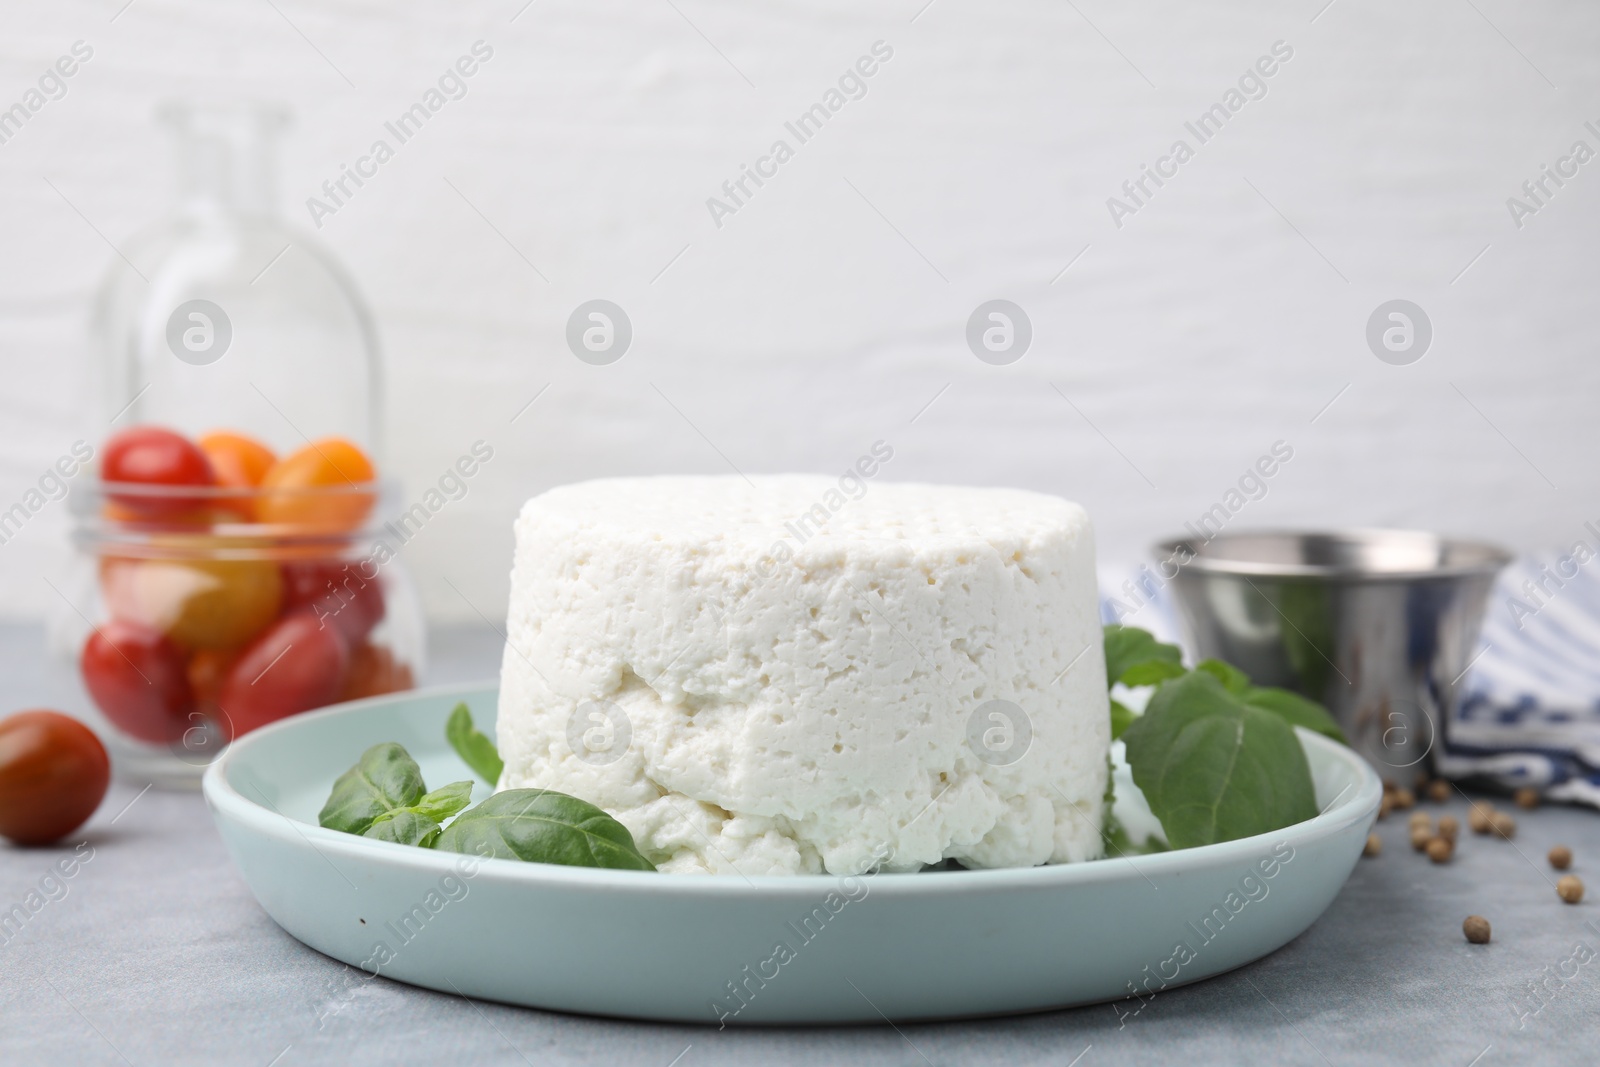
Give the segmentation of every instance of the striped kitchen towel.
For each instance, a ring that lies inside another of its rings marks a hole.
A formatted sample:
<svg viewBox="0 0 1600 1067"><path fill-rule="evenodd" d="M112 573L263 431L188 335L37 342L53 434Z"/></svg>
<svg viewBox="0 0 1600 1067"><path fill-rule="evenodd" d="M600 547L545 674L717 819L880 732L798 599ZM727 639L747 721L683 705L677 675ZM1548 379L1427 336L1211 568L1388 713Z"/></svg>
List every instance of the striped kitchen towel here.
<svg viewBox="0 0 1600 1067"><path fill-rule="evenodd" d="M1485 779L1510 790L1532 785L1549 800L1579 802L1600 808L1600 558L1546 554L1519 558L1502 572L1489 603L1479 645L1463 684L1463 696L1447 730L1448 742L1436 755L1439 773L1454 779ZM1101 608L1103 622L1120 621L1149 630L1161 639L1186 645L1169 589L1146 567L1137 572L1108 570L1101 573Z"/></svg>
<svg viewBox="0 0 1600 1067"><path fill-rule="evenodd" d="M1600 807L1600 572L1600 564L1586 553L1581 561L1575 556L1542 555L1519 558L1502 572L1489 604L1475 660L1465 682L1465 694L1448 730L1450 743L1439 766L1449 777L1483 776L1509 787L1538 787L1548 799L1575 801Z"/></svg>

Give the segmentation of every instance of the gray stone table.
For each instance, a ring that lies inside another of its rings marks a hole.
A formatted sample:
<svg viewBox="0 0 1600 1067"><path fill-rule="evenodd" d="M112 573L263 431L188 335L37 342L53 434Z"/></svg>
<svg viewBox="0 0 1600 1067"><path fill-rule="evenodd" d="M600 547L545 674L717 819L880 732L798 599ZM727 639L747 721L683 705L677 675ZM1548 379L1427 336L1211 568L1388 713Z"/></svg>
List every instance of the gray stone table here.
<svg viewBox="0 0 1600 1067"><path fill-rule="evenodd" d="M579 1064L702 1067L714 1064L1121 1064L1364 1064L1398 1061L1416 1065L1594 1064L1600 1059L1600 954L1600 839L1600 816L1586 810L1549 808L1523 814L1512 845L1466 834L1455 862L1439 868L1409 849L1403 817L1380 824L1384 854L1362 861L1325 916L1293 943L1254 965L1193 986L1162 992L1125 1017L1133 1002L982 1021L886 1026L726 1030L581 1017L469 1001L380 979L346 989L342 965L294 941L263 913L233 870L199 795L138 790L118 784L85 831L94 855L0 950L0 1065L234 1064L249 1067L361 1063L509 1065ZM0 626L0 712L60 703L65 691L43 661L40 630ZM500 644L490 631L435 634L430 683L493 678ZM0 908L7 909L37 887L62 852L0 846ZM1544 854L1556 842L1571 845L1592 898L1572 907L1558 901ZM1491 918L1495 940L1485 947L1465 943L1460 921L1473 912ZM1464 820L1464 801L1441 806Z"/></svg>

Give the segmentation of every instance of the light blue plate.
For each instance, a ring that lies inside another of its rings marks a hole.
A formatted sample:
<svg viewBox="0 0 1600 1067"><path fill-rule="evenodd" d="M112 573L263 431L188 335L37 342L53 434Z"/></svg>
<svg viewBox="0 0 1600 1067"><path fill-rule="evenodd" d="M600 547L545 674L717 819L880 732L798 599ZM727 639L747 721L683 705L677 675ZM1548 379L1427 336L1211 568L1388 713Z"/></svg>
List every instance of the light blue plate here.
<svg viewBox="0 0 1600 1067"><path fill-rule="evenodd" d="M443 741L444 722L455 702L465 700L485 732L493 732L497 689L480 685L368 699L285 721L241 738L207 770L203 791L233 859L265 911L295 938L336 959L414 985L533 1007L615 1016L708 1023L826 1023L945 1018L1042 1010L1116 999L1211 977L1271 953L1307 928L1332 901L1357 861L1379 804L1382 787L1372 770L1348 749L1306 732L1300 735L1315 776L1321 816L1276 833L1201 848L1053 867L837 877L693 877L483 860L378 842L323 829L316 818L334 779L374 742L399 741L418 759L430 787L472 776Z"/></svg>

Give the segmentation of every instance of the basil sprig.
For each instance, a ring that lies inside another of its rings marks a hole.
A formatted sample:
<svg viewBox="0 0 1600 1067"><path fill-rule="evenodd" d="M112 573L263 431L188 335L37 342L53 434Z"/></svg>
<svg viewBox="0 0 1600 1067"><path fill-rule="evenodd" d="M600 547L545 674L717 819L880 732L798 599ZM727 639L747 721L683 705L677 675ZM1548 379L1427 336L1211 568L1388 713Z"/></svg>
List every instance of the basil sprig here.
<svg viewBox="0 0 1600 1067"><path fill-rule="evenodd" d="M363 836L405 844L429 846L445 821L470 803L471 781L454 782L431 793L426 792L420 768L403 747L393 742L371 746L354 766L338 778L318 818L321 826Z"/></svg>
<svg viewBox="0 0 1600 1067"><path fill-rule="evenodd" d="M1108 686L1119 682L1131 688L1152 685L1184 674L1181 651L1177 646L1159 642L1148 631L1118 624L1107 624L1103 630Z"/></svg>
<svg viewBox="0 0 1600 1067"><path fill-rule="evenodd" d="M1242 703L1208 672L1196 671L1162 684L1152 697L1144 714L1123 733L1132 774L1174 848L1186 848L1265 833L1314 817L1317 813L1309 766L1291 726L1271 712Z"/></svg>
<svg viewBox="0 0 1600 1067"><path fill-rule="evenodd" d="M1132 775L1174 849L1232 840L1275 830L1317 815L1309 765L1292 727L1301 726L1344 743L1344 736L1328 712L1318 704L1285 689L1253 686L1244 671L1213 658L1185 671L1179 650L1136 628L1113 625L1104 628L1108 684L1157 687L1140 716L1113 699L1111 712L1113 736L1123 739Z"/></svg>
<svg viewBox="0 0 1600 1067"><path fill-rule="evenodd" d="M503 770L503 763L493 742L475 727L470 711L466 703L462 702L455 706L446 723L446 739L458 755L473 772L492 786L497 785Z"/></svg>
<svg viewBox="0 0 1600 1067"><path fill-rule="evenodd" d="M428 793L419 766L402 745L390 742L369 747L354 766L338 778L318 818L322 827L398 844L531 862L616 869L655 871L654 865L638 850L629 831L600 808L553 790L505 790L468 809L473 783L459 780ZM463 703L453 711L446 729L447 739L473 770L494 784L503 768L493 742L473 727L470 713Z"/></svg>
<svg viewBox="0 0 1600 1067"><path fill-rule="evenodd" d="M1110 703L1111 721L1111 737L1113 741L1120 739L1127 728L1136 720L1137 716L1131 709L1113 698Z"/></svg>
<svg viewBox="0 0 1600 1067"><path fill-rule="evenodd" d="M446 828L434 847L443 850L509 859L570 865L655 871L654 865L639 852L628 830L601 809L576 798L556 792L537 789L513 789L499 792L460 816Z"/></svg>
<svg viewBox="0 0 1600 1067"><path fill-rule="evenodd" d="M1245 704L1272 712L1292 725L1300 726L1343 744L1349 745L1347 739L1332 717L1323 706L1286 689L1250 686L1240 697Z"/></svg>

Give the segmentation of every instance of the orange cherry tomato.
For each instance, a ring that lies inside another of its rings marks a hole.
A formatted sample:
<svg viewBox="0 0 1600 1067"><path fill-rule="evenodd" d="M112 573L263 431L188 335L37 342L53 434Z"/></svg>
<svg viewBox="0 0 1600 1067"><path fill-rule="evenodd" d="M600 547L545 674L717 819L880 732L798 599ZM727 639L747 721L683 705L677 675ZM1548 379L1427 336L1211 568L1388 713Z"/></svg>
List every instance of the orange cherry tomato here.
<svg viewBox="0 0 1600 1067"><path fill-rule="evenodd" d="M355 647L352 653L349 672L339 696L341 702L411 689L416 684L410 667L396 658L389 648L364 642Z"/></svg>
<svg viewBox="0 0 1600 1067"><path fill-rule="evenodd" d="M140 559L110 556L100 560L101 589L113 617L162 632L183 650L238 648L268 627L277 616L283 602L283 580L279 565L269 560L192 560Z"/></svg>
<svg viewBox="0 0 1600 1067"><path fill-rule="evenodd" d="M152 516L124 506L109 498L101 507L102 516L113 523L137 526L149 530L175 531L207 528L217 522L232 521L238 519L238 512L221 506L211 505L196 506L186 510Z"/></svg>
<svg viewBox="0 0 1600 1067"><path fill-rule="evenodd" d="M315 530L344 532L360 527L377 499L373 487L376 472L369 458L355 445L344 438L330 437L319 440L277 462L264 476L256 509L258 522Z"/></svg>
<svg viewBox="0 0 1600 1067"><path fill-rule="evenodd" d="M257 440L241 434L224 431L215 431L199 437L197 444L210 462L219 485L240 488L252 488L260 485L266 473L276 462L277 458L271 450Z"/></svg>
<svg viewBox="0 0 1600 1067"><path fill-rule="evenodd" d="M197 445L210 463L219 486L231 489L253 490L260 485L267 472L276 462L276 455L263 444L245 435L224 431L215 431L198 438ZM254 518L253 494L241 494L238 499L224 499L223 506L246 522Z"/></svg>

